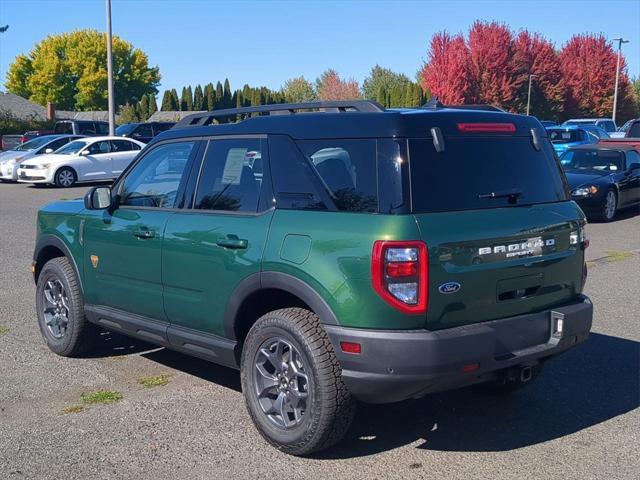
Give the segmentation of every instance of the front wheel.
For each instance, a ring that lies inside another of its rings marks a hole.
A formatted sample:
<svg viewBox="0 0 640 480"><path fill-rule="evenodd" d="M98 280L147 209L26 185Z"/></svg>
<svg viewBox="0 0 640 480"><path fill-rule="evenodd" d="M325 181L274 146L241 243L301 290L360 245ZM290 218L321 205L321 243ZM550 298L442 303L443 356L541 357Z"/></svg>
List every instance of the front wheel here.
<svg viewBox="0 0 640 480"><path fill-rule="evenodd" d="M601 207L601 211L598 217L599 220L605 222L609 222L613 220L615 216L617 209L617 205L618 199L616 193L613 189L609 189L606 194Z"/></svg>
<svg viewBox="0 0 640 480"><path fill-rule="evenodd" d="M82 295L78 279L70 262L66 257L58 257L47 262L43 267L39 275L36 290L36 303L38 323L43 337L47 345L51 350L59 355L68 357L77 356L85 352L94 346L99 334L99 327L89 323L85 317Z"/></svg>
<svg viewBox="0 0 640 480"><path fill-rule="evenodd" d="M54 177L54 181L56 186L65 188L70 187L75 183L77 179L76 174L74 170L68 167L63 167L57 171Z"/></svg>
<svg viewBox="0 0 640 480"><path fill-rule="evenodd" d="M308 310L297 308L288 308L267 313L256 322L248 333L242 352L241 367L242 387L248 411L260 433L273 446L291 455L305 455L325 449L339 442L348 430L355 413L355 402L342 381L341 370L331 343L317 316Z"/></svg>

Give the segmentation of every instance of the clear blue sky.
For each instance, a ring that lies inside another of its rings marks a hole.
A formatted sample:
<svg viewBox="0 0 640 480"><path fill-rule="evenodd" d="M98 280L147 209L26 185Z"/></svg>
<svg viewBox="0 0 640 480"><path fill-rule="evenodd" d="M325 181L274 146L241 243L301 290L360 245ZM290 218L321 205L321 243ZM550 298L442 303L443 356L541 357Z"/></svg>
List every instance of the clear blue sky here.
<svg viewBox="0 0 640 480"><path fill-rule="evenodd" d="M513 30L526 29L543 34L559 47L575 33L586 32L602 33L608 38L623 37L630 40L623 48L632 78L640 75L640 0L600 0L422 1L237 1L233 2L205 0L113 0L113 31L147 53L152 65L159 65L162 78L161 90L229 78L233 89L246 83L278 89L287 78L302 75L312 81L326 68L335 68L341 75L363 81L371 67L377 63L414 78L426 55L427 43L434 32L444 29L454 33L466 32L474 20L495 20L507 23ZM17 54L26 53L46 35L84 28L105 29L105 0L0 0L0 25L10 24L9 30L0 35L0 82L4 82L8 66Z"/></svg>

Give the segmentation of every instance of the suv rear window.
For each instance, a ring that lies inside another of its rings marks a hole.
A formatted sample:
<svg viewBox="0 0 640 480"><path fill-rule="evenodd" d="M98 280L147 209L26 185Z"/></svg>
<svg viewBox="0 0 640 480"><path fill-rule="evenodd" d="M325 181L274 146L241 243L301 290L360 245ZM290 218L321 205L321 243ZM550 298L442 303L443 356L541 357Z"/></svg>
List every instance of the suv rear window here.
<svg viewBox="0 0 640 480"><path fill-rule="evenodd" d="M547 129L548 135L551 142L557 144L569 143L578 142L584 140L584 132L581 130L575 130L553 129Z"/></svg>
<svg viewBox="0 0 640 480"><path fill-rule="evenodd" d="M410 139L409 146L413 211L417 213L436 212L517 206L568 200L566 182L548 142L544 141L540 152L535 150L529 137L461 137L446 138L444 153L436 152L431 139Z"/></svg>

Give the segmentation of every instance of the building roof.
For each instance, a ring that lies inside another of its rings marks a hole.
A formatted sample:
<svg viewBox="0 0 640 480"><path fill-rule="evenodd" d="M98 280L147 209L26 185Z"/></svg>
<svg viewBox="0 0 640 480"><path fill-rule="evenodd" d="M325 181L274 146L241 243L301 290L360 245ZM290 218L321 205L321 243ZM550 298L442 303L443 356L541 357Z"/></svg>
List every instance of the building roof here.
<svg viewBox="0 0 640 480"><path fill-rule="evenodd" d="M0 112L6 112L21 120L31 120L46 121L46 108L17 95L7 92L0 92Z"/></svg>
<svg viewBox="0 0 640 480"><path fill-rule="evenodd" d="M207 113L204 111L155 111L147 121L148 122L176 122L191 114L200 114Z"/></svg>

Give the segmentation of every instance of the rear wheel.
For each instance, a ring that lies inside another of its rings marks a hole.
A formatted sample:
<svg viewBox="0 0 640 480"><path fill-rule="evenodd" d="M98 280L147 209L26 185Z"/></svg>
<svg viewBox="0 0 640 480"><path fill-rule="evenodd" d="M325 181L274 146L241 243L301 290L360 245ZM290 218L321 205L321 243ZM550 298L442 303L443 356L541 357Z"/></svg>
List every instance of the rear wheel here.
<svg viewBox="0 0 640 480"><path fill-rule="evenodd" d="M77 177L75 172L72 168L68 167L63 167L56 172L54 179L56 186L65 188L70 187L77 181Z"/></svg>
<svg viewBox="0 0 640 480"><path fill-rule="evenodd" d="M77 277L71 264L66 257L58 257L47 262L43 267L38 278L36 293L36 303L38 322L42 335L48 347L58 355L70 357L80 355L94 346L99 333L99 328L87 321L84 314L83 301Z"/></svg>
<svg viewBox="0 0 640 480"><path fill-rule="evenodd" d="M253 326L247 336L242 353L241 370L242 386L247 408L257 429L269 443L288 454L305 455L328 448L341 440L349 428L355 413L355 403L342 380L341 371L332 346L317 316L310 311L299 308L289 308L271 312L260 318Z"/></svg>

